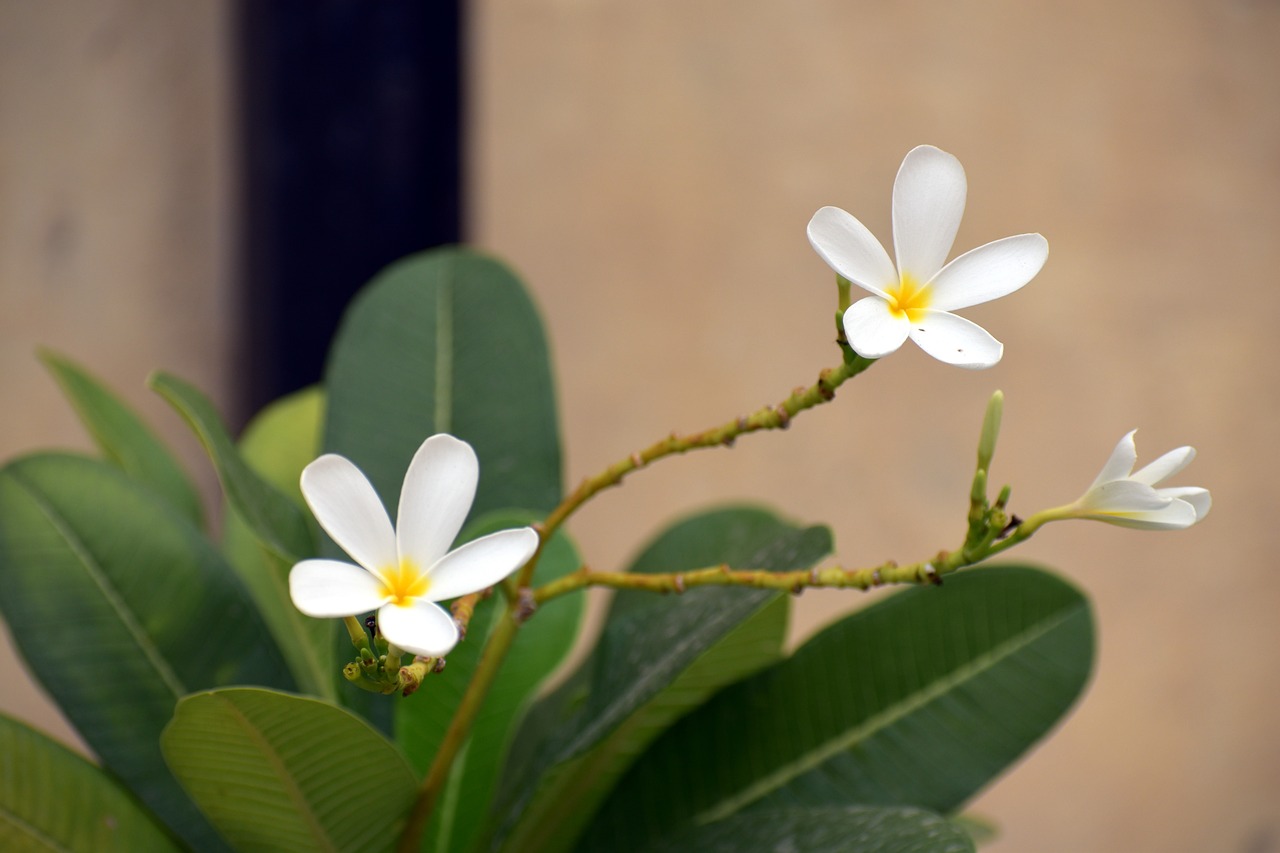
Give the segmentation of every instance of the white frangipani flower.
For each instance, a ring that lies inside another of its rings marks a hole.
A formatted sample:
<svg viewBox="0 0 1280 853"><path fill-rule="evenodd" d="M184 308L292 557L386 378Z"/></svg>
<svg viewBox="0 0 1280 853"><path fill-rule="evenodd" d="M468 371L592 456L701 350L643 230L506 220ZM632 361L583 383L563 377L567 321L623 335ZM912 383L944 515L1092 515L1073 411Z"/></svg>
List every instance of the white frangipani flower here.
<svg viewBox="0 0 1280 853"><path fill-rule="evenodd" d="M504 579L534 555L539 535L529 527L495 532L448 551L471 508L478 480L478 462L471 445L444 433L425 440L411 461L404 479L395 529L372 485L351 461L334 453L322 456L303 469L300 487L309 506L324 530L360 565L325 559L307 559L295 565L289 575L290 594L297 609L312 617L347 617L376 610L380 631L393 646L418 655L441 657L458 643L459 630L450 612L435 603L482 590Z"/></svg>
<svg viewBox="0 0 1280 853"><path fill-rule="evenodd" d="M1211 497L1208 489L1196 487L1172 487L1156 488L1157 484L1182 470L1195 456L1194 448L1186 446L1170 451L1138 471L1133 471L1137 456L1133 430L1122 438L1097 477L1085 494L1071 505L1048 513L1055 518L1088 518L1132 528L1161 530L1186 528L1203 519L1211 508Z"/></svg>
<svg viewBox="0 0 1280 853"><path fill-rule="evenodd" d="M839 275L873 294L850 305L843 315L843 326L850 346L864 358L880 358L897 350L908 337L934 358L961 367L977 369L994 366L1002 357L1003 345L979 326L949 312L1002 297L1022 287L1039 272L1048 256L1048 243L1040 234L1024 234L1006 238L975 248L945 264L963 214L967 188L964 171L957 158L931 146L917 146L906 155L894 183L892 215L896 267L883 246L861 222L840 208L822 207L806 228L812 247Z"/></svg>

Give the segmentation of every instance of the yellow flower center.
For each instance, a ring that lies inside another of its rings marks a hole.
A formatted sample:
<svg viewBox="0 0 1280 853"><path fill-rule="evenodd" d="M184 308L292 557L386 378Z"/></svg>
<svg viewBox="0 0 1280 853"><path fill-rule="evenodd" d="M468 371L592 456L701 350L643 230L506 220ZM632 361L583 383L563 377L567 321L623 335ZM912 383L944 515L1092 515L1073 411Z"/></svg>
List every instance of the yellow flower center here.
<svg viewBox="0 0 1280 853"><path fill-rule="evenodd" d="M400 606L406 606L412 604L414 600L425 595L430 586L429 577L409 558L402 558L397 566L384 568L380 574L383 581L382 593L389 598L390 603Z"/></svg>
<svg viewBox="0 0 1280 853"><path fill-rule="evenodd" d="M926 285L921 285L908 273L903 272L897 286L889 288L886 292L889 297L889 309L894 316L901 317L905 316L909 322L916 323L921 319L932 300L931 289Z"/></svg>

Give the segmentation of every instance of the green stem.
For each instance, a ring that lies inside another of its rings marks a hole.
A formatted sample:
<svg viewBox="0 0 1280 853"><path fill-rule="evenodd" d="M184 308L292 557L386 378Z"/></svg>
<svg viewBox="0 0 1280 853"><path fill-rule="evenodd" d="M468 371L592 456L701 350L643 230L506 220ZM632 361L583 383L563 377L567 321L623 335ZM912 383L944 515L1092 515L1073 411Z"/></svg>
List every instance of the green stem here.
<svg viewBox="0 0 1280 853"><path fill-rule="evenodd" d="M905 565L890 561L876 566L850 569L837 566L780 572L755 569L733 569L726 564L672 573L640 573L595 571L585 566L533 590L534 601L538 604L575 591L594 586L666 593L681 593L699 586L733 586L772 589L797 593L808 588L852 588L864 591L878 586L910 584L941 584L943 576L984 561L1026 541L1044 524L1059 517L1050 510L1035 515L1020 524L1004 539L997 541L986 540L966 544L955 551L940 551L934 558Z"/></svg>
<svg viewBox="0 0 1280 853"><path fill-rule="evenodd" d="M1021 522L1007 537L990 545L986 552L984 558L997 555L1029 539L1040 527L1049 522L1067 517L1059 514L1054 510L1046 510L1035 514L1026 520Z"/></svg>
<svg viewBox="0 0 1280 853"><path fill-rule="evenodd" d="M397 847L398 853L415 853L419 850L422 837L438 799L444 789L455 758L467 740L473 722L483 703L510 648L518 627L513 603L493 631L458 707L442 740L431 765L419 788Z"/></svg>
<svg viewBox="0 0 1280 853"><path fill-rule="evenodd" d="M883 585L937 583L940 575L960 568L946 553L938 558L902 566L890 561L875 567L855 569L831 567L778 572L754 569L736 570L725 564L681 572L653 573L603 572L584 567L534 590L535 600L539 603L591 586L669 593L680 593L700 586L736 586L797 592L807 588L854 588L864 590Z"/></svg>
<svg viewBox="0 0 1280 853"><path fill-rule="evenodd" d="M626 475L659 459L697 449L721 445L731 446L738 436L762 430L785 429L797 414L833 399L836 389L846 381L867 369L875 361L857 355L835 367L823 370L814 385L799 388L778 404L764 407L752 413L711 429L684 435L674 434L611 465L602 472L586 479L548 516L541 528L544 542L557 529L584 503L603 489L620 483Z"/></svg>
<svg viewBox="0 0 1280 853"><path fill-rule="evenodd" d="M364 626L357 617L353 616L343 617L343 623L349 635L350 640L357 651L371 648L369 637Z"/></svg>
<svg viewBox="0 0 1280 853"><path fill-rule="evenodd" d="M483 598L487 597L485 590L463 596L455 600L451 606L451 612L460 632L461 638L465 638L470 623L477 605Z"/></svg>

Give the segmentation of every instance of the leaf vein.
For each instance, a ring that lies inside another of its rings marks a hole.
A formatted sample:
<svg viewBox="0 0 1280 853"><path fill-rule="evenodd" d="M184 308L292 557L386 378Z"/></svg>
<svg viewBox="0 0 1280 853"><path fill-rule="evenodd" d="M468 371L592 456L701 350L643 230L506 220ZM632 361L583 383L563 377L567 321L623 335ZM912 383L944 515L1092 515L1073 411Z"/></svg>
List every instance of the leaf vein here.
<svg viewBox="0 0 1280 853"><path fill-rule="evenodd" d="M436 309L436 334L434 430L437 434L450 431L453 414L453 327L453 276L445 276L437 290Z"/></svg>
<svg viewBox="0 0 1280 853"><path fill-rule="evenodd" d="M10 809L0 808L0 825L7 825L16 829L25 836L53 851L66 851L66 853L73 853L72 848L60 843L43 832L38 828L20 817Z"/></svg>
<svg viewBox="0 0 1280 853"><path fill-rule="evenodd" d="M317 844L328 850L337 851L333 841L319 820L306 795L298 784L296 777L284 762L274 744L265 736L260 728L237 705L223 697L217 697L225 704L234 720L240 724L242 729L259 747L263 756L276 772L282 789L298 808L298 812L306 821Z"/></svg>
<svg viewBox="0 0 1280 853"><path fill-rule="evenodd" d="M1082 605L1077 605L1049 620L1016 634L947 676L918 691L843 733L826 741L737 792L722 798L692 817L692 824L699 825L726 818L790 781L818 767L827 761L945 694L958 685L979 675L1077 616L1084 609Z"/></svg>
<svg viewBox="0 0 1280 853"><path fill-rule="evenodd" d="M106 574L93 558L84 544L71 529L65 518L43 497L36 486L12 469L11 474L39 510L62 538L81 563L87 576L97 587L143 655L156 671L162 681L176 699L190 692L142 626L137 620L133 611L121 597Z"/></svg>

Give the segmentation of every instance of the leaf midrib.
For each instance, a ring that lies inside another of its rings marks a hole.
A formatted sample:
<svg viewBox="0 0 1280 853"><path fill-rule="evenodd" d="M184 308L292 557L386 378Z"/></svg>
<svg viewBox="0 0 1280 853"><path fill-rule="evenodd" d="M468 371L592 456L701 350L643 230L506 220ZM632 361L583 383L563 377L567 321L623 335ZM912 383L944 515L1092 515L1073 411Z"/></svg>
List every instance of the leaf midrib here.
<svg viewBox="0 0 1280 853"><path fill-rule="evenodd" d="M976 677L1017 652L1027 647L1077 615L1085 608L1078 603L1054 618L1040 623L1032 629L1020 632L925 688L920 690L872 716L842 735L831 738L750 785L693 815L690 822L699 825L726 818L792 780L810 771L940 697L962 683Z"/></svg>
<svg viewBox="0 0 1280 853"><path fill-rule="evenodd" d="M116 591L109 578L93 558L84 544L72 531L66 519L49 503L45 500L37 486L17 471L10 469L11 475L52 527L64 540L74 555L79 559L86 574L95 584L145 658L153 667L166 687L170 690L175 701L190 691L171 667L160 650L135 618L133 612Z"/></svg>
<svg viewBox="0 0 1280 853"><path fill-rule="evenodd" d="M24 835L52 851L59 851L59 853L74 853L73 848L61 844L44 833L39 828L28 822L9 809L0 807L0 825L8 825L14 827Z"/></svg>
<svg viewBox="0 0 1280 853"><path fill-rule="evenodd" d="M588 796L586 789L600 785L612 786L626 769L618 769L619 762L630 765L662 731L686 714L694 710L700 702L682 702L683 710L671 710L670 697L679 692L699 691L703 702L719 687L709 688L706 681L696 684L689 683L690 675L710 656L721 650L745 629L761 630L753 621L778 599L765 600L763 605L729 631L682 670L661 690L637 707L610 732L604 736L586 752L557 766L558 774L555 783L562 786L554 792L554 802L547 813L539 818L531 836L523 840L530 849L542 849L550 842L545 836L558 830ZM643 746L633 754L620 757L619 745L645 729L650 729L650 736ZM655 726L653 716L666 708L669 712L666 720ZM780 647L773 661L782 655Z"/></svg>
<svg viewBox="0 0 1280 853"><path fill-rule="evenodd" d="M230 711L233 721L239 723L243 731L258 745L260 752L275 771L287 796L296 806L299 814L304 818L313 838L327 850L338 851L336 847L292 773L271 741L266 738L261 729L245 714L241 708L225 697L216 697Z"/></svg>
<svg viewBox="0 0 1280 853"><path fill-rule="evenodd" d="M453 369L453 275L445 275L437 289L436 310L435 396L433 417L434 432L438 434L451 431L453 413L453 387L452 383Z"/></svg>
<svg viewBox="0 0 1280 853"><path fill-rule="evenodd" d="M671 667L688 649L705 643L704 637L709 632L716 636L727 634L721 629L726 623L739 624L744 618L739 609L726 607L715 612L714 616L699 623L698 629L685 633L681 642L668 645L669 654L665 655L662 665L648 667L642 677L633 680L630 686L606 705L600 711L559 754L559 760L566 761L583 753L608 737L608 732L619 725L618 708L635 710L645 705L663 691L652 691L651 684L662 679L664 687L670 685ZM756 600L748 615L758 612L768 602ZM637 696L644 696L647 691L650 699L636 699Z"/></svg>

